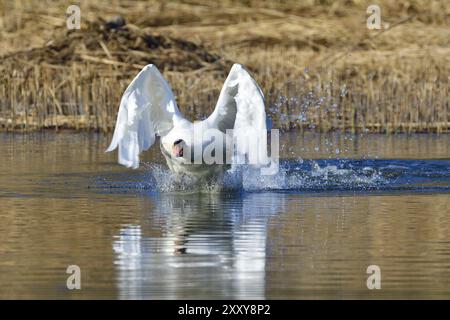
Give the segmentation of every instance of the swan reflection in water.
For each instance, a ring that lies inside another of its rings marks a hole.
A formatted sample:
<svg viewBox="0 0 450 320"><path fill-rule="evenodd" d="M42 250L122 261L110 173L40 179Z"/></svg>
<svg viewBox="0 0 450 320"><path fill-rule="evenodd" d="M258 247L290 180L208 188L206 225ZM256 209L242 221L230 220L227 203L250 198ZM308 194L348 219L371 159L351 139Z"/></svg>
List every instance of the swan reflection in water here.
<svg viewBox="0 0 450 320"><path fill-rule="evenodd" d="M266 193L250 194L241 195L219 194L161 194L147 199L153 204L146 206L138 223L122 227L113 244L119 298L124 299L226 298L241 299L265 299L265 276L266 254L269 250L267 242L267 230L268 220L276 218L277 213L285 211L285 200L283 195Z"/></svg>

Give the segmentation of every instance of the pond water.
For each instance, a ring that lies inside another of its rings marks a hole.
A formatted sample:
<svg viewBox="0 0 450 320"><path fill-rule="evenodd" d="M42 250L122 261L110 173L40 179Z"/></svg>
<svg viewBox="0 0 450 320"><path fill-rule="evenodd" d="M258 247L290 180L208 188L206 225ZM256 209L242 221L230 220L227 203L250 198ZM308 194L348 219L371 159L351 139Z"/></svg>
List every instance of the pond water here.
<svg viewBox="0 0 450 320"><path fill-rule="evenodd" d="M181 191L173 188L159 148L146 153L138 171L117 165L116 154L104 154L111 137L99 134L43 132L31 134L0 134L0 298L31 298L82 299L90 298L153 299L202 299L223 298L238 299L365 298L450 298L450 135L410 135L282 134L281 139L281 156L280 171L276 176L262 178L247 170L229 177L227 191L192 190L188 185ZM81 271L81 290L67 290L68 265L78 265ZM381 269L381 289L369 290L366 283L370 264Z"/></svg>

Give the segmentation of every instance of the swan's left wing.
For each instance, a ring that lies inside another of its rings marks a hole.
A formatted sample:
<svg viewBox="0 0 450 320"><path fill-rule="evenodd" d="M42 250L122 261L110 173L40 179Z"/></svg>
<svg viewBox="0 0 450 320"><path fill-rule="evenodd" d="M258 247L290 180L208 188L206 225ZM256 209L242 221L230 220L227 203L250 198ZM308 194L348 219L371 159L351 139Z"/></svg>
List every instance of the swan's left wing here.
<svg viewBox="0 0 450 320"><path fill-rule="evenodd" d="M225 133L226 130L233 129L233 135L236 145L239 154L250 158L250 162L254 164L267 164L267 132L265 106L263 93L257 83L243 66L239 64L234 64L222 88L217 104L213 113L205 120L210 127L216 128Z"/></svg>
<svg viewBox="0 0 450 320"><path fill-rule="evenodd" d="M127 88L122 97L113 138L107 152L112 151L118 146L119 147L118 158L119 163L128 167L137 168L139 165L139 154L152 146L155 141L155 135L164 135L173 128L173 122L179 119L183 119L178 108L172 91L169 85L155 66L150 63L140 71Z"/></svg>

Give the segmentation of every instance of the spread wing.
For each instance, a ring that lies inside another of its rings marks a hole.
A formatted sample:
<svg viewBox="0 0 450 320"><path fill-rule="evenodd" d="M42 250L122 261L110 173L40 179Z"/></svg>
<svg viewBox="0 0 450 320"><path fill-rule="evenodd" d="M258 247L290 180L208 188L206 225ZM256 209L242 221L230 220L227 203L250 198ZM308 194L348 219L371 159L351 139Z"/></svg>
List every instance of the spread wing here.
<svg viewBox="0 0 450 320"><path fill-rule="evenodd" d="M245 156L250 156L250 162L254 164L263 164L267 163L267 132L265 106L263 93L256 82L244 67L239 64L234 64L224 84L214 111L205 121L212 127L220 130L225 133L227 129L233 129L233 133L234 139L238 141L237 148L239 154ZM251 148L254 148L252 153Z"/></svg>
<svg viewBox="0 0 450 320"><path fill-rule="evenodd" d="M149 64L140 71L130 84L122 96L113 138L111 143L106 152L112 151L118 147L118 162L128 167L137 168L139 165L139 154L149 148L154 144L156 135L162 136L172 129L175 121L183 119L177 106L172 90L162 75L154 65Z"/></svg>

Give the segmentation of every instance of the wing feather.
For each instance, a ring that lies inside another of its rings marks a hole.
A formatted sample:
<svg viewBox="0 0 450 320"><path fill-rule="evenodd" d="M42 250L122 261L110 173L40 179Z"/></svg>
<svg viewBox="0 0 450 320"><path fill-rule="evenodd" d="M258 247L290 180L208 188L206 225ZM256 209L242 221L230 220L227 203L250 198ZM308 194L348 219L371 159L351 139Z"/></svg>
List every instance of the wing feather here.
<svg viewBox="0 0 450 320"><path fill-rule="evenodd" d="M162 75L154 65L150 64L141 70L133 80L125 91L121 99L117 120L113 137L110 145L106 151L109 152L119 147L118 158L119 163L128 167L137 168L139 165L139 154L148 149L154 144L156 135L162 136L172 129L176 120L183 119L180 113L171 88Z"/></svg>
<svg viewBox="0 0 450 320"><path fill-rule="evenodd" d="M261 89L256 82L244 67L239 64L234 64L224 84L214 111L206 120L209 126L220 130L225 133L227 129L233 129L233 138L245 142L237 145L237 150L240 155L253 157L249 161L254 164L267 164L267 133L266 118L264 96Z"/></svg>

